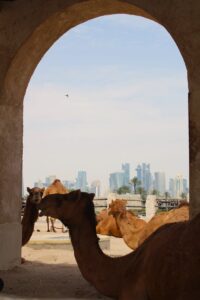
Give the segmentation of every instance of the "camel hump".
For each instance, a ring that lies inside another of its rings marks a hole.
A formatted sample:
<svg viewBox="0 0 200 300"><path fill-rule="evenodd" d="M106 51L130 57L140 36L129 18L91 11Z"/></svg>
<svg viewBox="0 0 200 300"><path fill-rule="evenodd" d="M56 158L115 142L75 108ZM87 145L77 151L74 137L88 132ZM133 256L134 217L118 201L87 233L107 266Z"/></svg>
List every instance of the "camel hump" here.
<svg viewBox="0 0 200 300"><path fill-rule="evenodd" d="M44 197L51 194L65 194L69 192L67 188L61 183L60 179L55 179L52 184L48 186L46 190L44 192L43 197Z"/></svg>

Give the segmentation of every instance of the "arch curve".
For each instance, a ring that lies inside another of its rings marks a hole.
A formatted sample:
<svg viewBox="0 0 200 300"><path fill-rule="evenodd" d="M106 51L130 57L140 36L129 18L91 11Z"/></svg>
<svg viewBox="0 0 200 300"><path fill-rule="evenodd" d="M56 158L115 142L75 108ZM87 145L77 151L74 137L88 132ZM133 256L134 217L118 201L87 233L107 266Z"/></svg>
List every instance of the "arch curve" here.
<svg viewBox="0 0 200 300"><path fill-rule="evenodd" d="M27 86L32 75L39 62L43 56L53 44L55 42L65 33L72 28L91 19L102 16L113 14L130 14L144 17L152 20L158 22L156 18L144 9L124 1L123 2L116 0L93 0L89 1L72 1L71 5L67 4L63 1L64 5L56 6L53 11L49 8L49 14L44 19L44 15L40 15L40 18L33 28L28 31L24 32L24 37L19 48L18 48L7 71L4 84L5 98L8 101L12 101L14 97L16 105L20 105L23 101L23 99ZM20 75L20 82L18 79Z"/></svg>

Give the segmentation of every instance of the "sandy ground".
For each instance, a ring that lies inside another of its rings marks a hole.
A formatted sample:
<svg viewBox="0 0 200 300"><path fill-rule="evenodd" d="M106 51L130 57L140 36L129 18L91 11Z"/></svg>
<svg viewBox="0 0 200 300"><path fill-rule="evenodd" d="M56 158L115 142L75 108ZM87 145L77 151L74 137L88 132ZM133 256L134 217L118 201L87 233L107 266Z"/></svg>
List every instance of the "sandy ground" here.
<svg viewBox="0 0 200 300"><path fill-rule="evenodd" d="M40 221L36 223L35 230L30 242L26 246L22 248L22 257L26 259L25 263L8 271L1 271L0 276L4 281L5 286L0 295L0 300L17 299L26 299L30 300L43 299L110 299L99 294L82 276L76 263L68 234L69 233L62 233L59 228L56 233L47 233L45 219L40 219ZM120 256L132 251L125 245L122 239L101 236L100 243L102 249L107 255L116 256ZM56 227L61 228L61 224L57 222Z"/></svg>

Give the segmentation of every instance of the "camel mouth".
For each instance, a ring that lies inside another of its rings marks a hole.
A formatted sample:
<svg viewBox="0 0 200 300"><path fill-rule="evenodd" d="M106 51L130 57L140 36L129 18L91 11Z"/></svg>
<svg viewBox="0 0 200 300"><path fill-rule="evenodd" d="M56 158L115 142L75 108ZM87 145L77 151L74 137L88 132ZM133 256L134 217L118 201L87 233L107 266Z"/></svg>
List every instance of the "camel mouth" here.
<svg viewBox="0 0 200 300"><path fill-rule="evenodd" d="M37 206L38 211L39 211L38 215L41 216L45 216L48 214L45 213L46 209L40 205L42 204L40 203L38 203Z"/></svg>
<svg viewBox="0 0 200 300"><path fill-rule="evenodd" d="M45 216L46 214L45 213L45 209L42 207L41 202L38 202L37 204L37 208L39 212L38 215L41 216Z"/></svg>
<svg viewBox="0 0 200 300"><path fill-rule="evenodd" d="M41 210L39 212L39 217L45 216L44 212Z"/></svg>

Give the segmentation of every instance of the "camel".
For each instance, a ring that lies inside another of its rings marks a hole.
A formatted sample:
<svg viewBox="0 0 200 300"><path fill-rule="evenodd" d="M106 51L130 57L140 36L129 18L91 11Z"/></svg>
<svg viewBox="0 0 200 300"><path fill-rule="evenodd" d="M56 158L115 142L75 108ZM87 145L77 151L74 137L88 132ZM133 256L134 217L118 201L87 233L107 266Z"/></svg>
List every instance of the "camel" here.
<svg viewBox="0 0 200 300"><path fill-rule="evenodd" d="M145 221L137 217L134 213L129 211L126 209L126 205L127 201L126 200L122 200L116 199L117 200L111 202L109 206L109 212L115 219L120 231L125 243L132 249L134 250L139 246L139 242L143 231L147 224Z"/></svg>
<svg viewBox="0 0 200 300"><path fill-rule="evenodd" d="M147 223L132 214L132 216L126 209L126 200L115 200L110 204L109 209L110 207L110 212L114 217L119 228L123 238L125 242L130 248L134 250L149 236L160 227L165 224L170 223L176 222L185 221L189 219L189 209L188 204L183 205L178 208L170 210L171 211L161 213L156 215Z"/></svg>
<svg viewBox="0 0 200 300"><path fill-rule="evenodd" d="M133 252L122 257L114 258L110 257L103 253L98 243L98 238L96 234L96 220L93 201L94 194L89 194L78 190L68 194L58 195L60 194L49 195L43 198L38 206L41 211L39 215L49 215L62 221L65 226L68 226L75 255L78 265L83 276L98 290L103 294L110 297L121 300L179 300L195 300L200 299L200 287L199 283L200 273L200 240L198 238L200 227L200 214L190 221L167 224L161 227L148 238Z"/></svg>
<svg viewBox="0 0 200 300"><path fill-rule="evenodd" d="M38 210L37 205L41 200L44 195L44 194L53 193L51 192L58 193L62 193L67 191L58 179L57 180L53 186L53 188L49 187L48 191L45 191L45 188L40 188L36 187L32 188L27 187L27 191L29 194L27 198L26 205L24 211L24 212L21 223L22 225L22 246L23 246L28 243L31 237L34 230L34 225L38 218ZM22 262L24 261L22 257Z"/></svg>
<svg viewBox="0 0 200 300"><path fill-rule="evenodd" d="M105 209L98 214L97 214L96 218L97 222L96 231L98 234L112 236L122 238L122 236L114 217L113 216L109 214L109 210Z"/></svg>
<svg viewBox="0 0 200 300"><path fill-rule="evenodd" d="M144 228L144 229L142 232L140 239L139 244L143 243L144 240L160 227L165 224L179 222L185 221L189 220L189 205L185 200L184 202L180 204L177 208L172 209L166 212L162 212L156 215L150 219L150 220Z"/></svg>
<svg viewBox="0 0 200 300"><path fill-rule="evenodd" d="M52 184L48 186L46 190L44 191L43 196L44 197L50 194L65 194L69 192L67 188L63 185L59 179L55 179ZM55 222L56 220L48 216L47 217L46 219L47 223L47 232L54 231L52 232L56 232ZM65 230L62 224L62 232L66 231ZM51 229L49 225L49 224L51 223Z"/></svg>
<svg viewBox="0 0 200 300"><path fill-rule="evenodd" d="M34 230L34 225L38 218L38 209L36 205L41 201L43 193L44 193L44 188L41 189L41 188L36 187L32 188L32 189L28 187L27 190L29 194L27 198L26 204L24 212L21 223L22 225L22 245L23 247L26 243L27 244L31 237Z"/></svg>

